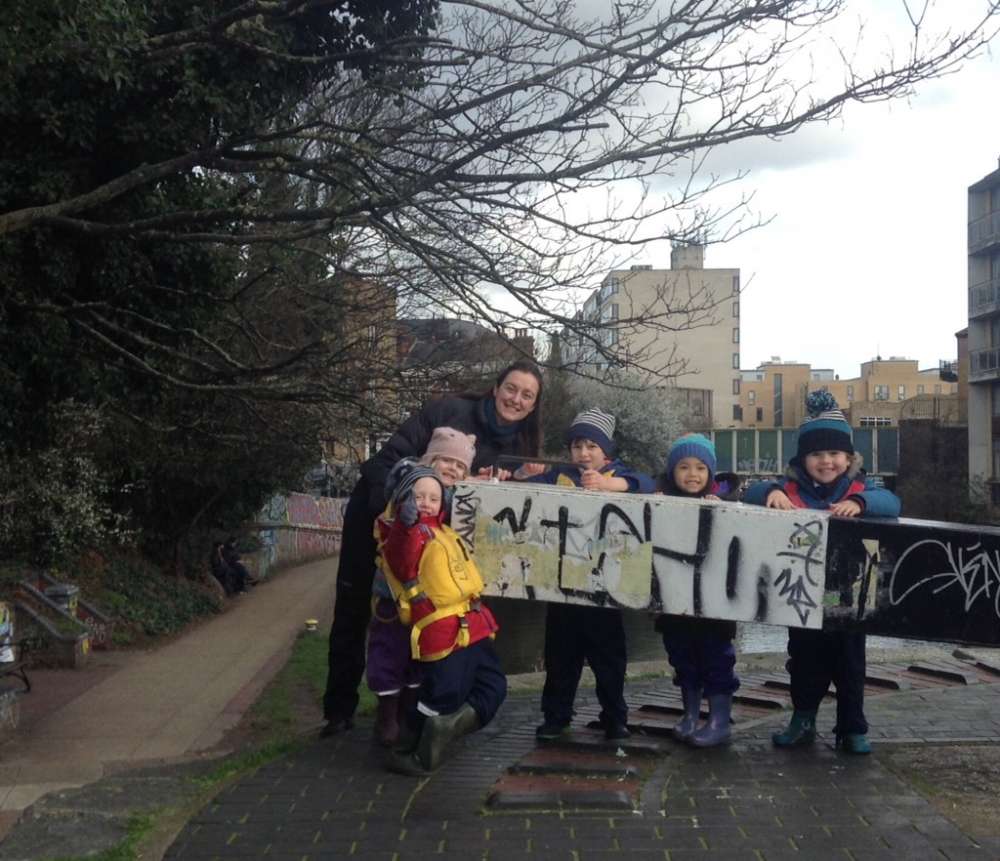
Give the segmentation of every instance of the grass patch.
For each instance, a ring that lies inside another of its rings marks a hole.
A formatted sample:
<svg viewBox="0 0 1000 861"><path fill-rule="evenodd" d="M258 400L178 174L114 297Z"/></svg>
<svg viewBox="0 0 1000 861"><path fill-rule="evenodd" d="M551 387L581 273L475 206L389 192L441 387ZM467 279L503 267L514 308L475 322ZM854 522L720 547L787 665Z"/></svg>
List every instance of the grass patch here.
<svg viewBox="0 0 1000 861"><path fill-rule="evenodd" d="M152 831L154 827L154 818L149 815L134 815L128 820L126 837L115 846L100 853L83 856L61 856L53 861L99 861L137 861L141 858L140 847L143 841Z"/></svg>
<svg viewBox="0 0 1000 861"><path fill-rule="evenodd" d="M244 750L225 759L217 769L198 779L200 785L207 787L238 777L278 757L293 752L304 743L303 734L322 720L322 698L325 688L328 669L328 639L315 632L301 632L295 641L289 659L251 708L246 719L247 744ZM376 698L363 683L359 689L360 700L358 715L372 715L376 708Z"/></svg>

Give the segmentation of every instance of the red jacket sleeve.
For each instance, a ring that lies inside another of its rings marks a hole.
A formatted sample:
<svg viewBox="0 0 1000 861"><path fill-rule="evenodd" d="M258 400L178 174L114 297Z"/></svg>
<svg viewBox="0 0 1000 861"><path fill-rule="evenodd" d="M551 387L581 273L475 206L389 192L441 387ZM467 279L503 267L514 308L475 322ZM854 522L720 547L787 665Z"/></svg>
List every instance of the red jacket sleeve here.
<svg viewBox="0 0 1000 861"><path fill-rule="evenodd" d="M410 527L403 525L397 518L389 529L384 541L382 549L383 557L396 579L404 584L418 577L419 564L424 548L432 536L431 528L420 522Z"/></svg>

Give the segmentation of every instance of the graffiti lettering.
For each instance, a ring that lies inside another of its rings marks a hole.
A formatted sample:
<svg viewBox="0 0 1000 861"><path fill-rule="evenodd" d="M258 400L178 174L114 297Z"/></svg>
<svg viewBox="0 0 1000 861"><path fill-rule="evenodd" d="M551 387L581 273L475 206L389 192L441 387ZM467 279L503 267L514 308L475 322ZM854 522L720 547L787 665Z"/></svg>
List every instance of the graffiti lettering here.
<svg viewBox="0 0 1000 861"><path fill-rule="evenodd" d="M728 503L702 503L665 497L597 493L520 485L475 484L461 485L452 506L452 525L469 545L474 544L478 564L488 584L487 593L540 600L647 609L674 614L820 627L823 618L813 610L821 604L826 547L822 517L806 524ZM791 570L779 583L770 572ZM789 580L789 575L803 578L799 585Z"/></svg>
<svg viewBox="0 0 1000 861"><path fill-rule="evenodd" d="M892 571L889 582L889 600L892 605L898 605L910 595L925 587L930 589L931 594L937 594L954 587L964 596L964 609L968 612L979 599L992 600L996 615L1000 618L1000 550L986 551L979 541L969 547L953 548L952 543L934 539L925 539L912 545L901 554ZM918 572L906 571L905 563L912 553L921 548L938 548L944 558L944 569L927 575L928 563L922 557Z"/></svg>

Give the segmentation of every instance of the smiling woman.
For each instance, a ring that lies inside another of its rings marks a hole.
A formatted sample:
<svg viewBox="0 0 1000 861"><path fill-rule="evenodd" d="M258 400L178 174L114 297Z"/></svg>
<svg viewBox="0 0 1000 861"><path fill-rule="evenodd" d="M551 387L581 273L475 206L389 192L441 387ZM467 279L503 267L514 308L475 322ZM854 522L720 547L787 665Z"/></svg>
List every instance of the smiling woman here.
<svg viewBox="0 0 1000 861"><path fill-rule="evenodd" d="M342 548L337 572L335 614L330 636L328 681L324 698L325 736L351 727L358 702L358 687L365 669L365 634L371 611L370 602L376 550L373 532L375 519L385 506L385 480L392 467L403 458L423 455L436 428L451 428L475 436L475 455L471 471L492 466L499 455L535 456L539 455L543 380L540 368L531 360L518 360L502 370L491 388L483 393L436 399L408 419L376 454L361 466L362 476L351 495L344 516Z"/></svg>

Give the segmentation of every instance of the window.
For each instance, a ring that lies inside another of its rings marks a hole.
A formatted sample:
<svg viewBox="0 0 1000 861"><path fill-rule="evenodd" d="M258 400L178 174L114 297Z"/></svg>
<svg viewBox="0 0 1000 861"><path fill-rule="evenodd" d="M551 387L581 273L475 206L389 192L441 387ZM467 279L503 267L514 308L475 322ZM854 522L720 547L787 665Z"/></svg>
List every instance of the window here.
<svg viewBox="0 0 1000 861"><path fill-rule="evenodd" d="M1000 346L1000 317L992 317L989 322L990 342L989 346L994 347Z"/></svg>
<svg viewBox="0 0 1000 861"><path fill-rule="evenodd" d="M994 382L990 384L991 402L991 413L994 418L1000 417L1000 383Z"/></svg>
<svg viewBox="0 0 1000 861"><path fill-rule="evenodd" d="M611 320L619 320L619 303L612 303L611 308Z"/></svg>
<svg viewBox="0 0 1000 861"><path fill-rule="evenodd" d="M1000 477L1000 436L994 436L992 440L993 479L996 480Z"/></svg>
<svg viewBox="0 0 1000 861"><path fill-rule="evenodd" d="M732 353L732 368L738 370L740 366L740 353Z"/></svg>
<svg viewBox="0 0 1000 861"><path fill-rule="evenodd" d="M735 396L740 394L740 380L741 379L737 378L732 380L732 392Z"/></svg>
<svg viewBox="0 0 1000 861"><path fill-rule="evenodd" d="M694 396L690 402L692 416L700 417L704 415L704 404L702 398L699 396Z"/></svg>
<svg viewBox="0 0 1000 861"><path fill-rule="evenodd" d="M921 395L925 393L925 386L922 384L918 384L916 388L916 393L917 395Z"/></svg>
<svg viewBox="0 0 1000 861"><path fill-rule="evenodd" d="M941 394L942 392L942 385L940 384L935 384L934 387L934 394Z"/></svg>
<svg viewBox="0 0 1000 861"><path fill-rule="evenodd" d="M847 399L849 402L853 400L854 396L854 389L853 385L849 385L846 387Z"/></svg>
<svg viewBox="0 0 1000 861"><path fill-rule="evenodd" d="M742 407L737 404L733 404L733 421L742 421Z"/></svg>
<svg viewBox="0 0 1000 861"><path fill-rule="evenodd" d="M759 423L763 421L763 407L756 407L756 419Z"/></svg>
<svg viewBox="0 0 1000 861"><path fill-rule="evenodd" d="M904 384L898 384L898 400L901 401L906 398L906 388Z"/></svg>
<svg viewBox="0 0 1000 861"><path fill-rule="evenodd" d="M739 333L740 333L739 328L734 328L732 331L732 342L737 345L740 341Z"/></svg>
<svg viewBox="0 0 1000 861"><path fill-rule="evenodd" d="M889 385L877 384L874 388L874 401L882 400L886 401L889 400Z"/></svg>
<svg viewBox="0 0 1000 861"><path fill-rule="evenodd" d="M732 281L732 289L733 295L738 295L740 291L740 279L739 275L734 275Z"/></svg>
<svg viewBox="0 0 1000 861"><path fill-rule="evenodd" d="M748 403L753 406L756 402L756 391L751 389L747 392Z"/></svg>
<svg viewBox="0 0 1000 861"><path fill-rule="evenodd" d="M732 308L732 315L735 319L739 317L739 302L734 302Z"/></svg>
<svg viewBox="0 0 1000 861"><path fill-rule="evenodd" d="M877 416L862 416L859 420L859 427L880 427L889 426L891 423L891 419L887 417Z"/></svg>

